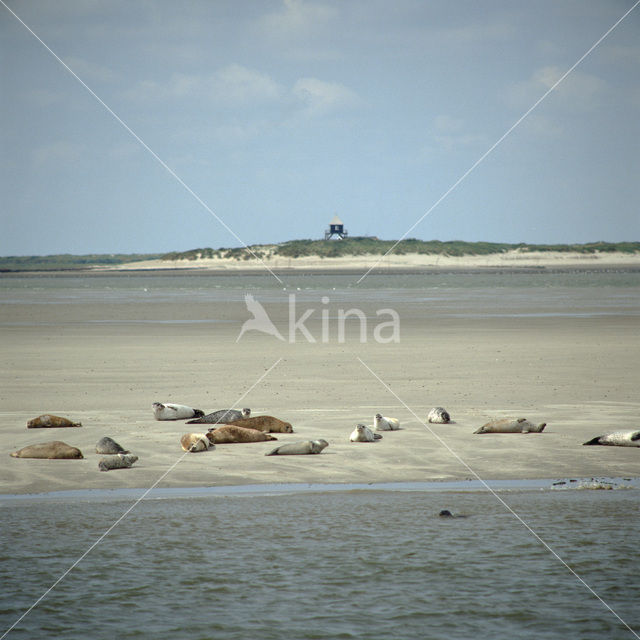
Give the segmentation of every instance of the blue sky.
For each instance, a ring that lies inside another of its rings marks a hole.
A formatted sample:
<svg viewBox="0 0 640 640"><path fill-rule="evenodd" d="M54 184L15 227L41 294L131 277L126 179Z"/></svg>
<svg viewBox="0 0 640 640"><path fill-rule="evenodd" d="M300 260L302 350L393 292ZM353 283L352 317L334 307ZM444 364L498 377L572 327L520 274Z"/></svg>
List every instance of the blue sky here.
<svg viewBox="0 0 640 640"><path fill-rule="evenodd" d="M155 0L3 0L162 160L210 209L205 208L82 86L4 6L0 5L0 134L1 214L0 255L73 253L160 252L321 237L331 218L339 214L350 233L398 240L431 208L431 212L407 235L424 239L545 243L640 240L640 6L634 9L573 72L433 209L433 205L634 4L635 0L446 1L406 0L213 0L174 2Z"/></svg>

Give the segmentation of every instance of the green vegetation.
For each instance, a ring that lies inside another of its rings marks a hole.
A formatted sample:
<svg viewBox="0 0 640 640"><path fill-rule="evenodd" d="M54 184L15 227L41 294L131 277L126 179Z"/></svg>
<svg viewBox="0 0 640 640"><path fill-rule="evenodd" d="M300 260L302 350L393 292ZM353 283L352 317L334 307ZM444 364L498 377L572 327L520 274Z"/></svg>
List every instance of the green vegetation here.
<svg viewBox="0 0 640 640"><path fill-rule="evenodd" d="M0 257L0 271L29 271L52 270L75 270L95 266L117 265L126 263L160 258L162 254L95 254L81 255L60 254L44 256L18 256Z"/></svg>
<svg viewBox="0 0 640 640"><path fill-rule="evenodd" d="M0 257L0 271L75 270L96 266L116 265L155 259L192 261L202 258L222 258L246 261L259 257L263 259L273 257L294 258L312 256L323 258L365 255L383 255L393 248L393 254L406 254L410 253L455 256L497 254L517 249L523 252L572 252L585 254L621 252L626 253L640 253L640 242L622 242L618 243L598 242L582 244L517 244L453 241L444 242L436 240L424 241L413 238L403 240L397 244L392 240L380 240L374 237L350 237L340 240L294 240L275 245L254 245L249 247L223 248L203 248L182 252L174 252L163 254L117 254L103 255L95 254L76 256L67 254L44 256L34 256Z"/></svg>

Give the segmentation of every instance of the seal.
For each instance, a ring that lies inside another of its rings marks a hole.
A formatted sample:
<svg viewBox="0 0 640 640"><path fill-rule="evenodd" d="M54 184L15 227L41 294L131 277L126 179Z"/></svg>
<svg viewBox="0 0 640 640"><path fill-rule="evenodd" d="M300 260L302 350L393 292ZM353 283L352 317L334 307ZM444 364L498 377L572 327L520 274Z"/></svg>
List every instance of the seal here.
<svg viewBox="0 0 640 640"><path fill-rule="evenodd" d="M81 427L82 423L78 422L74 422L66 418L48 414L43 414L27 422L27 428L46 428L69 427Z"/></svg>
<svg viewBox="0 0 640 640"><path fill-rule="evenodd" d="M525 418L503 418L490 421L475 431L474 434L497 433L541 433L544 429L547 423L541 423L537 425L533 424Z"/></svg>
<svg viewBox="0 0 640 640"><path fill-rule="evenodd" d="M259 416L249 417L227 423L234 425L266 432L277 433L293 433L293 429L291 423L283 421L272 416L264 415Z"/></svg>
<svg viewBox="0 0 640 640"><path fill-rule="evenodd" d="M193 453L215 448L215 446L206 435L208 434L198 433L187 433L182 436L180 441L183 450L189 452Z"/></svg>
<svg viewBox="0 0 640 640"><path fill-rule="evenodd" d="M114 456L110 456L106 458L102 458L98 463L98 467L100 471L107 471L117 469L129 468L138 460L138 456L119 454Z"/></svg>
<svg viewBox="0 0 640 640"><path fill-rule="evenodd" d="M350 437L350 442L374 442L375 440L382 439L382 435L375 433L368 427L362 424L358 424L351 434Z"/></svg>
<svg viewBox="0 0 640 640"><path fill-rule="evenodd" d="M636 447L640 447L640 430L628 430L624 431L616 431L596 437L582 444L584 445L598 445L615 446Z"/></svg>
<svg viewBox="0 0 640 640"><path fill-rule="evenodd" d="M374 417L374 427L376 431L385 431L400 430L400 425L399 420L395 418L384 417L378 412Z"/></svg>
<svg viewBox="0 0 640 640"><path fill-rule="evenodd" d="M436 423L445 424L450 422L450 415L444 408L440 407L433 407L429 412L427 416L427 421L430 423Z"/></svg>
<svg viewBox="0 0 640 640"><path fill-rule="evenodd" d="M190 421L186 424L228 424L243 418L248 418L251 413L251 408L243 408L242 411L231 409L222 409L211 413Z"/></svg>
<svg viewBox="0 0 640 640"><path fill-rule="evenodd" d="M442 510L439 512L439 516L445 518L465 518L468 516L459 514L457 515L452 514L450 511L445 509L446 510Z"/></svg>
<svg viewBox="0 0 640 640"><path fill-rule="evenodd" d="M41 443L27 446L17 451L10 453L11 457L20 458L57 459L83 459L83 455L79 449L71 446L61 441L53 441L51 442Z"/></svg>
<svg viewBox="0 0 640 640"><path fill-rule="evenodd" d="M128 454L130 451L123 449L119 444L109 437L105 436L106 437L101 438L96 445L96 454Z"/></svg>
<svg viewBox="0 0 640 640"><path fill-rule="evenodd" d="M223 425L210 431L206 434L211 443L217 444L261 442L266 441L276 440L278 439L267 433L234 425Z"/></svg>
<svg viewBox="0 0 640 640"><path fill-rule="evenodd" d="M179 404L154 402L152 405L155 419L159 421L178 420L204 416L204 412L199 409L194 409L188 406Z"/></svg>
<svg viewBox="0 0 640 640"><path fill-rule="evenodd" d="M318 454L322 452L322 450L328 446L328 442L323 439L318 439L285 444L280 446L265 454L266 456L281 455L293 455L314 454Z"/></svg>

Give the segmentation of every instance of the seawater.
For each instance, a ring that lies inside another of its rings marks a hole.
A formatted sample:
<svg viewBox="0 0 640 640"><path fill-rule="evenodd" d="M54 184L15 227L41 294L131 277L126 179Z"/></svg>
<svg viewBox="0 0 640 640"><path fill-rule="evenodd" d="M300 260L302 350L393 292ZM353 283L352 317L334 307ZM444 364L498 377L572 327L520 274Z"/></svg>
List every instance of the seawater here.
<svg viewBox="0 0 640 640"><path fill-rule="evenodd" d="M637 489L606 491L500 490L500 499L483 491L310 491L304 493L155 497L153 493L140 502L120 496L77 499L64 498L0 500L0 635L16 624L6 638L102 638L311 640L316 639L534 639L627 640L640 633L640 598ZM441 508L467 518L440 518ZM17 622L39 598L37 606Z"/></svg>
<svg viewBox="0 0 640 640"><path fill-rule="evenodd" d="M369 275L359 284L355 275L295 274L282 276L282 284L268 273L225 275L202 273L122 273L118 275L22 275L0 276L0 305L23 304L81 304L168 303L185 305L203 303L243 302L245 294L251 293L262 303L286 302L291 294L300 302L319 303L323 295L338 304L356 304L361 301L389 306L409 303L428 306L430 315L448 317L484 317L553 316L640 315L640 271L619 271L519 272L489 273L478 272ZM146 322L165 322L162 318Z"/></svg>

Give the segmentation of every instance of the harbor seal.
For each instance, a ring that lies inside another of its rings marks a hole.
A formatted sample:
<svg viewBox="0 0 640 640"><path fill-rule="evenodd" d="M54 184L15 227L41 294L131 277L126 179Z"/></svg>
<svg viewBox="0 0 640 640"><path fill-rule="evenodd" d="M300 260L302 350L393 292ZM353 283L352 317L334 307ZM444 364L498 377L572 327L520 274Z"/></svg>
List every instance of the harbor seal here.
<svg viewBox="0 0 640 640"><path fill-rule="evenodd" d="M215 444L240 443L246 443L276 440L278 439L267 433L252 429L242 427L235 425L223 425L208 432L207 436L210 441Z"/></svg>
<svg viewBox="0 0 640 640"><path fill-rule="evenodd" d="M17 451L10 453L11 457L20 458L57 459L83 459L83 455L79 449L71 446L61 441L53 441L51 442L41 443L27 446Z"/></svg>
<svg viewBox="0 0 640 640"><path fill-rule="evenodd" d="M400 425L399 420L395 418L384 417L378 412L374 417L374 427L376 431L385 431L400 430Z"/></svg>
<svg viewBox="0 0 640 640"><path fill-rule="evenodd" d="M215 448L215 446L206 435L208 434L200 433L187 433L182 436L180 441L183 449L185 451L194 453L207 450L211 448Z"/></svg>
<svg viewBox="0 0 640 640"><path fill-rule="evenodd" d="M362 424L358 424L351 434L350 437L350 442L373 442L376 440L382 439L382 435L375 433L368 427Z"/></svg>
<svg viewBox="0 0 640 640"><path fill-rule="evenodd" d="M102 458L98 463L98 467L100 471L107 471L117 469L129 468L138 460L138 456L132 455L119 454L114 456L110 456L106 458Z"/></svg>
<svg viewBox="0 0 640 640"><path fill-rule="evenodd" d="M582 444L584 445L600 445L615 446L636 447L640 447L640 430L628 430L624 431L616 431L596 437Z"/></svg>
<svg viewBox="0 0 640 640"><path fill-rule="evenodd" d="M450 415L444 408L440 407L433 407L429 412L427 416L427 421L430 423L434 423L445 424L450 422Z"/></svg>
<svg viewBox="0 0 640 640"><path fill-rule="evenodd" d="M238 426L257 430L265 432L280 433L293 433L293 428L291 423L283 421L272 416L262 415L261 416L249 417L236 420L226 424L232 424Z"/></svg>
<svg viewBox="0 0 640 640"><path fill-rule="evenodd" d="M490 421L475 431L474 434L497 433L538 433L542 432L547 423L541 423L537 425L533 424L525 418L503 418Z"/></svg>
<svg viewBox="0 0 640 640"><path fill-rule="evenodd" d="M130 451L123 449L119 444L109 437L104 437L100 439L96 445L96 453L105 455L106 454L128 454Z"/></svg>
<svg viewBox="0 0 640 640"><path fill-rule="evenodd" d="M152 406L155 419L159 421L179 420L204 416L204 412L199 409L194 409L189 406L171 403L164 403L154 402Z"/></svg>
<svg viewBox="0 0 640 640"><path fill-rule="evenodd" d="M445 518L465 518L468 516L460 514L455 515L450 512L450 511L446 509L439 512L439 516Z"/></svg>
<svg viewBox="0 0 640 640"><path fill-rule="evenodd" d="M322 438L317 440L312 440L285 444L278 447L266 454L266 456L279 455L293 455L314 454L318 454L322 452L322 450L328 446L328 442Z"/></svg>
<svg viewBox="0 0 640 640"><path fill-rule="evenodd" d="M70 427L81 427L82 423L78 422L74 422L66 418L48 414L43 414L27 422L27 428L47 428Z"/></svg>
<svg viewBox="0 0 640 640"><path fill-rule="evenodd" d="M190 421L186 424L228 424L240 419L249 417L251 413L251 408L243 408L242 411L231 409L222 409L211 413Z"/></svg>

